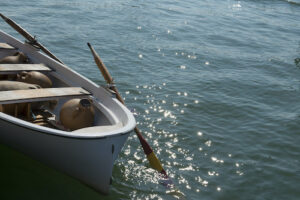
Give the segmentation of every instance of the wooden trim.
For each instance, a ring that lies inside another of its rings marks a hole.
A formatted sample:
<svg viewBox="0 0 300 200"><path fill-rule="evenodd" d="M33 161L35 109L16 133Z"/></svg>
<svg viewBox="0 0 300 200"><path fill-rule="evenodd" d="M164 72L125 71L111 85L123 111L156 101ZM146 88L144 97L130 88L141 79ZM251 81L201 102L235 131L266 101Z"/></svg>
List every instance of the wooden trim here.
<svg viewBox="0 0 300 200"><path fill-rule="evenodd" d="M44 101L56 99L60 97L78 97L91 95L92 94L82 88L78 87L66 87L64 88L49 88L37 89L21 90L5 91L1 91L0 94L0 104L7 104L18 103L27 102L40 101Z"/></svg>
<svg viewBox="0 0 300 200"><path fill-rule="evenodd" d="M0 74L7 74L11 72L18 73L16 72L27 71L43 71L47 72L52 71L50 68L43 64L0 64Z"/></svg>

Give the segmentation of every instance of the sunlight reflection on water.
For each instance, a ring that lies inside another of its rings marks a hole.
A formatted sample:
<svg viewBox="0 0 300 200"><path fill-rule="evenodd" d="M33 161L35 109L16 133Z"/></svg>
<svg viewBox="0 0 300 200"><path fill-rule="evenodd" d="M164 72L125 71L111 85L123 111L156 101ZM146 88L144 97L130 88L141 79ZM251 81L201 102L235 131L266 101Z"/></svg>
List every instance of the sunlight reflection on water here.
<svg viewBox="0 0 300 200"><path fill-rule="evenodd" d="M299 163L299 146L295 139L299 132L299 63L299 5L282 0L276 1L167 1L154 2L138 1L97 1L93 0L55 1L24 1L17 3L5 0L1 5L1 11L11 16L29 31L39 36L39 40L70 67L99 84L105 85L86 46L86 41L92 41L112 74L129 108L134 111L139 127L161 161L168 174L189 199L240 199L241 195L247 199L298 199L299 195L297 175ZM114 169L112 190L111 195L103 199L172 199L158 183L159 178L156 172L151 169L135 135L131 134L118 159ZM74 199L79 190L73 191L71 186L64 199ZM1 23L1 28L11 34L17 35ZM27 181L17 180L24 185L31 185ZM34 174L30 174L26 180L30 180ZM26 193L35 195L36 191Z"/></svg>

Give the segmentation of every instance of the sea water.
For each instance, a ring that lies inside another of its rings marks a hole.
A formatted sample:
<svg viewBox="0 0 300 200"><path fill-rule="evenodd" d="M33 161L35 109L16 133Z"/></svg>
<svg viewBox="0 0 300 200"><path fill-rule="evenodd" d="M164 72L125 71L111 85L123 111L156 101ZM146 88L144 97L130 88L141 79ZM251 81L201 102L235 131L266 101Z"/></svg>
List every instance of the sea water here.
<svg viewBox="0 0 300 200"><path fill-rule="evenodd" d="M215 0L171 0L153 1L131 0L50 0L12 1L0 0L0 12L13 19L33 35L68 66L100 85L106 85L94 61L86 43L91 43L107 66L128 106L136 115L139 127L161 161L165 169L180 191L184 193L187 199L220 199L224 200L249 199L295 200L300 198L300 52L300 2L295 0ZM174 199L159 182L156 171L151 169L136 136L132 132L115 164L110 195L104 196L73 179L47 167L5 146L0 145L0 199ZM22 40L20 36L4 22L0 22L0 29Z"/></svg>

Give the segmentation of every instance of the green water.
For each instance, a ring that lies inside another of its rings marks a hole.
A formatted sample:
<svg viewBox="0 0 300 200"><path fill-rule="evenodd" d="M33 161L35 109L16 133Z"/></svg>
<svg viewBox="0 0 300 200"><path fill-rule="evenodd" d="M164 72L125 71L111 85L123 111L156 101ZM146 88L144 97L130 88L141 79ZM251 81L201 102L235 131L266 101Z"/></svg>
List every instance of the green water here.
<svg viewBox="0 0 300 200"><path fill-rule="evenodd" d="M300 173L300 103L300 65L300 4L295 1L276 0L270 1L247 0L243 1L227 0L148 1L134 0L99 1L93 0L13 1L1 0L0 5L0 12L12 18L34 35L59 58L69 66L98 84L105 84L85 43L90 42L100 55L112 74L129 108L137 114L136 118L143 133L162 162L166 170L181 191L186 194L186 199L299 199ZM133 133L129 138L114 167L113 182L110 195L106 196L100 195L73 179L50 169L4 146L0 146L1 199L174 199L171 195L165 194L165 188L159 185L156 172L150 168L136 137ZM3 22L0 29L18 37L16 33Z"/></svg>

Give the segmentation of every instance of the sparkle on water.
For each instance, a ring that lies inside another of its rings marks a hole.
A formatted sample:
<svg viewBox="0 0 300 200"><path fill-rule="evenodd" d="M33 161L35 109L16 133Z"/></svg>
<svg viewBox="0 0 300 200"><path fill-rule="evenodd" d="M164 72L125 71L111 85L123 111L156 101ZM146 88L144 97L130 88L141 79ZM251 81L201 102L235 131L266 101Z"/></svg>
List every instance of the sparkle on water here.
<svg viewBox="0 0 300 200"><path fill-rule="evenodd" d="M105 85L86 45L87 41L91 42L109 69L129 108L134 111L139 127L161 161L165 169L176 185L189 199L298 199L300 195L299 190L299 141L299 87L300 72L299 68L300 46L299 33L300 5L295 1L238 1L234 0L222 1L198 1L194 0L182 1L113 1L77 0L16 2L5 0L1 4L1 12L8 15L38 37L40 41L69 66L98 84ZM12 155L9 160L11 164L2 164L5 190L10 198L23 199L99 199L99 195L85 186L18 155L10 154L8 149L3 148L2 155ZM110 196L100 196L100 199L174 199L171 194L166 194L165 188L159 184L160 178L156 171L151 169L135 134L131 134L116 162L113 173L113 182ZM8 28L4 23L0 23L0 29L16 36L15 32ZM6 173L11 169L16 171Z"/></svg>

